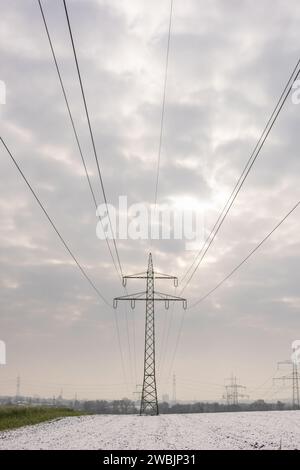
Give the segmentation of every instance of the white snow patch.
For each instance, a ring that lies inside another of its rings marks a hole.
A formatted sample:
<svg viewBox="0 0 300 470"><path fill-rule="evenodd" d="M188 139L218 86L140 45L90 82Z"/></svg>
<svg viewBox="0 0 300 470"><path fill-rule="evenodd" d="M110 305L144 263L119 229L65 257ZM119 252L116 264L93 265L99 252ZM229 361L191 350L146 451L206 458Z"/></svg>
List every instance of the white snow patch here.
<svg viewBox="0 0 300 470"><path fill-rule="evenodd" d="M153 417L129 415L99 415L76 417L70 417L4 432L0 432L0 449L140 449L151 450L162 449L166 450L177 449L275 449L300 449L300 411L273 411L271 412L257 412L163 415Z"/></svg>

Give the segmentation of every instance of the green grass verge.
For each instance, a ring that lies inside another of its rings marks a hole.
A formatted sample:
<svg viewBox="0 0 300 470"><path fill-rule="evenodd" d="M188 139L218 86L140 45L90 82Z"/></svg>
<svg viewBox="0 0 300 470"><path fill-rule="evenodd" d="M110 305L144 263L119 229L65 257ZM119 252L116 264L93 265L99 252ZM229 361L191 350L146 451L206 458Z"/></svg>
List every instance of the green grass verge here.
<svg viewBox="0 0 300 470"><path fill-rule="evenodd" d="M27 425L31 425L46 421L57 418L73 416L79 416L85 414L85 413L72 410L68 408L42 407L13 406L12 406L0 406L0 431L12 429Z"/></svg>

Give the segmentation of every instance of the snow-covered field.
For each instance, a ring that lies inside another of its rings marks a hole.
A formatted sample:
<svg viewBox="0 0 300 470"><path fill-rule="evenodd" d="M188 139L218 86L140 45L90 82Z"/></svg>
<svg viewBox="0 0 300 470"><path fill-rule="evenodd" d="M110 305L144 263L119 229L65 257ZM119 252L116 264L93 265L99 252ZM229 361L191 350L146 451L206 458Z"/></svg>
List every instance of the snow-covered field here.
<svg viewBox="0 0 300 470"><path fill-rule="evenodd" d="M165 415L153 417L102 415L64 418L45 423L0 433L0 449L149 449L153 450L160 449L168 450L175 449L277 449L300 449L300 411L275 411L271 412L258 412L203 414Z"/></svg>

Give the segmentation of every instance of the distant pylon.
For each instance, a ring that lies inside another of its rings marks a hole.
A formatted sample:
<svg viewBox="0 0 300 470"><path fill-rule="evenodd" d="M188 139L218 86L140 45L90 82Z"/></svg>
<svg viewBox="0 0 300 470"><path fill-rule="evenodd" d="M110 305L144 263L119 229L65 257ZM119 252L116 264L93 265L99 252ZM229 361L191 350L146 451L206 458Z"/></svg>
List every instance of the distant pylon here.
<svg viewBox="0 0 300 470"><path fill-rule="evenodd" d="M176 376L174 372L173 376L172 391L172 400L173 404L176 404L177 399L176 398Z"/></svg>
<svg viewBox="0 0 300 470"><path fill-rule="evenodd" d="M133 393L134 397L134 401L140 403L141 400L142 390L141 391L142 385L140 384L136 384L136 389Z"/></svg>
<svg viewBox="0 0 300 470"><path fill-rule="evenodd" d="M113 304L116 309L119 300L126 300L131 302L131 307L134 308L136 301L142 301L146 302L145 331L144 366L144 372L140 410L140 414L150 414L157 415L159 414L157 394L157 390L155 370L155 315L154 306L156 301L163 301L167 310L171 301L182 301L184 309L186 306L186 299L159 292L154 290L155 279L166 280L173 280L175 286L179 285L176 277L154 271L151 252L148 259L148 268L146 272L123 277L123 285L126 286L127 279L142 279L146 280L146 291L115 298Z"/></svg>
<svg viewBox="0 0 300 470"><path fill-rule="evenodd" d="M293 364L293 407L299 409L299 404L300 406L299 399L299 377L297 364L294 361Z"/></svg>
<svg viewBox="0 0 300 470"><path fill-rule="evenodd" d="M239 404L239 399L242 398L248 397L249 396L239 392L239 390L244 390L247 388L237 383L237 378L232 374L230 378L225 380L229 380L229 384L225 386L225 393L223 396L224 399L226 399L227 405L231 405L236 406Z"/></svg>
<svg viewBox="0 0 300 470"><path fill-rule="evenodd" d="M291 360L288 360L284 361L280 361L277 365L279 370L280 365L287 365L291 366L291 373L288 373L290 374L279 377L273 378L273 381L280 380L284 382L287 380L291 380L292 382L292 405L293 409L299 409L300 407L299 392L299 376L298 367L297 363Z"/></svg>
<svg viewBox="0 0 300 470"><path fill-rule="evenodd" d="M20 375L18 375L16 381L16 400L17 402L20 398L20 392L21 380Z"/></svg>

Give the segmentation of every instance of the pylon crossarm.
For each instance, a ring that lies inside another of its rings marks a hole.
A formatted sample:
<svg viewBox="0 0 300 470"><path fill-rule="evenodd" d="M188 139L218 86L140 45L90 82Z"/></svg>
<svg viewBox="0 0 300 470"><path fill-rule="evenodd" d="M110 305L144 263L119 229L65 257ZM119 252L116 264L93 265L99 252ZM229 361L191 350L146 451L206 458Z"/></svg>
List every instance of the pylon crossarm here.
<svg viewBox="0 0 300 470"><path fill-rule="evenodd" d="M141 272L143 273L138 273L130 275L123 276L122 281L123 286L125 287L127 284L127 280L130 279L146 279L147 277L147 273L145 272Z"/></svg>
<svg viewBox="0 0 300 470"><path fill-rule="evenodd" d="M155 279L166 280L173 280L175 288L176 287L178 287L178 278L175 276L170 275L158 272L155 271L154 274Z"/></svg>
<svg viewBox="0 0 300 470"><path fill-rule="evenodd" d="M141 292L127 295L114 298L113 303L113 307L116 309L119 301L124 301L124 300L132 302L131 303L131 307L135 309L135 302L138 301L148 301L147 292L143 291L145 292ZM185 298L174 296L168 294L162 293L155 291L154 294L153 301L164 301L165 303L165 308L168 309L169 307L170 302L177 301L181 301L183 304L183 308L186 309L187 307L187 301Z"/></svg>
<svg viewBox="0 0 300 470"><path fill-rule="evenodd" d="M273 381L285 379L284 380L288 379L287 380L289 379L292 380L293 378L293 376L291 375L287 375L285 376L277 377L273 378Z"/></svg>
<svg viewBox="0 0 300 470"><path fill-rule="evenodd" d="M153 272L153 277L154 279L167 280L173 280L175 288L176 287L178 287L178 278L175 276L170 275L161 273L159 272ZM140 272L142 273L138 273L130 275L123 276L122 281L124 288L127 284L127 280L130 279L147 279L148 277L148 273L146 272Z"/></svg>
<svg viewBox="0 0 300 470"><path fill-rule="evenodd" d="M175 301L181 301L183 304L183 308L186 309L187 307L187 300L184 298L163 293L156 291L154 291L154 296L155 294L154 300L159 301L165 301L165 308L168 309L169 307L169 303Z"/></svg>
<svg viewBox="0 0 300 470"><path fill-rule="evenodd" d="M136 293L128 295L122 296L117 297L113 299L113 306L116 310L118 303L118 301L124 301L122 300L130 301L131 303L131 307L134 308L135 306L135 301L140 300L145 300L146 296L146 292L144 291L142 292Z"/></svg>

